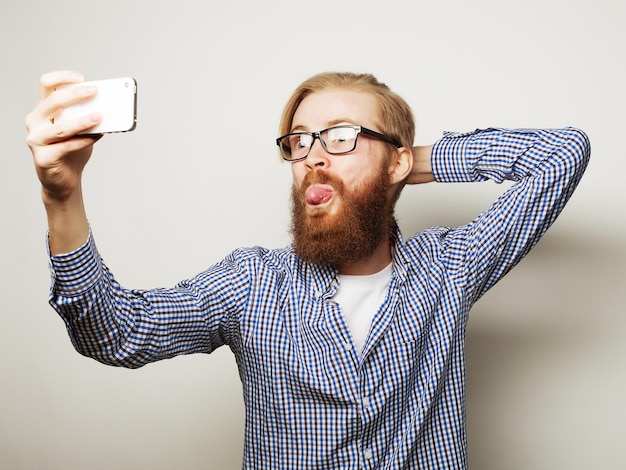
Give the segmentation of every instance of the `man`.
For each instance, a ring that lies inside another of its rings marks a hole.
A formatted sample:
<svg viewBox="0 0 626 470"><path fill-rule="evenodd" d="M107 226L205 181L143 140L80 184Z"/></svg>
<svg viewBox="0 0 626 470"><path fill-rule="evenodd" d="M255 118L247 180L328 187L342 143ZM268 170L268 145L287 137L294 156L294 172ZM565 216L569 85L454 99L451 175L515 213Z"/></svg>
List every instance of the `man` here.
<svg viewBox="0 0 626 470"><path fill-rule="evenodd" d="M204 272L171 288L138 291L121 288L102 262L89 229L81 195L81 175L98 137L76 135L100 122L98 113L55 127L54 117L62 107L94 97L95 89L54 90L62 84L82 81L82 76L67 71L42 76L39 105L27 116L28 143L34 156L48 218L53 283L50 302L62 317L77 350L102 362L131 368L180 354L207 353L227 344L236 356L247 410L243 468L467 468L463 340L470 307L529 251L559 214L584 172L590 154L587 135L573 128L557 130L486 130L446 135L432 146L413 148L414 124L409 105L370 75L323 73L304 82L293 94L284 112L277 141L282 157L291 162L293 178L292 245L282 249L241 248ZM487 179L516 182L488 209L466 226L451 229L439 227L426 230L404 241L393 218L393 206L405 183L479 181Z"/></svg>

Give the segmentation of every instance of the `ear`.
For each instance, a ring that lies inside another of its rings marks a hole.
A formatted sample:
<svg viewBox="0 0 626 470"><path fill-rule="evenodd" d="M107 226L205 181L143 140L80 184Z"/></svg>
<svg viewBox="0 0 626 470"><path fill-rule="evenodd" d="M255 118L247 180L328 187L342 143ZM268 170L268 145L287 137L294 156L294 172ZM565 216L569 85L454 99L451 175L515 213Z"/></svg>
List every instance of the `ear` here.
<svg viewBox="0 0 626 470"><path fill-rule="evenodd" d="M413 157L411 149L402 146L401 148L395 149L389 162L388 172L390 179L390 183L393 185L405 180L411 174L413 163Z"/></svg>

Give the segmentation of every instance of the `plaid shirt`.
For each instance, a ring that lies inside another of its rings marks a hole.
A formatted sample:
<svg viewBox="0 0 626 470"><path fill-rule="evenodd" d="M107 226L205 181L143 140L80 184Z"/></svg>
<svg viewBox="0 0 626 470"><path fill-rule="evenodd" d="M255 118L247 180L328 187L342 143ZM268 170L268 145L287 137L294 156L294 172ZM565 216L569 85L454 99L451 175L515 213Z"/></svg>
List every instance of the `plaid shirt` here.
<svg viewBox="0 0 626 470"><path fill-rule="evenodd" d="M432 156L433 173L438 181L456 182L512 180L516 182L492 206L467 225L456 228L435 227L421 232L405 241L397 230L393 255L393 272L388 294L374 318L362 354L358 356L339 307L332 299L338 287L335 270L306 264L297 258L290 247L270 251L259 247L239 249L198 276L167 289L126 290L117 283L100 258L91 235L84 246L71 253L50 258L53 281L50 302L65 321L74 346L81 353L107 364L135 368L150 362L188 353L209 353L223 344L230 346L239 367L246 412L243 468L274 469L336 468L347 469L447 469L466 468L464 341L466 323L471 306L524 256L556 218L582 176L590 155L587 135L569 127L561 130L515 130L487 129L464 134L448 133L434 145Z"/></svg>

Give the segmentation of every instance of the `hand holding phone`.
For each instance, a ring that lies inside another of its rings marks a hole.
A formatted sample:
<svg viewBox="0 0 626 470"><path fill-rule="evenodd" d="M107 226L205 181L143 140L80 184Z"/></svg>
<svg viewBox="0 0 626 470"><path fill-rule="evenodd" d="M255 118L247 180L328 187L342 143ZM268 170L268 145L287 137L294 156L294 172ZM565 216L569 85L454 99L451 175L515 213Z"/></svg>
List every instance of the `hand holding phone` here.
<svg viewBox="0 0 626 470"><path fill-rule="evenodd" d="M96 86L99 90L93 99L67 107L55 118L56 123L67 119L74 119L95 112L101 112L102 120L98 125L83 132L83 134L96 134L134 131L136 126L137 114L137 85L136 80L130 77L122 77L111 79L83 82L65 86L67 87L90 86Z"/></svg>

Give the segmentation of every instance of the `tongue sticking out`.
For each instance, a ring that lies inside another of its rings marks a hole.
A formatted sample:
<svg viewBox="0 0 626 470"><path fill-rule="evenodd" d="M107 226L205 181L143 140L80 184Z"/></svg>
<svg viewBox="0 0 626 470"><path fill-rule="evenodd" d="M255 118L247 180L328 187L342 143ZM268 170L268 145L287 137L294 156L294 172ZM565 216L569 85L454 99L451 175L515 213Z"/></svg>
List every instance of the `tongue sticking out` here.
<svg viewBox="0 0 626 470"><path fill-rule="evenodd" d="M332 196L332 189L328 187L312 186L306 192L306 200L308 204L313 205L319 205L324 203L328 201Z"/></svg>

